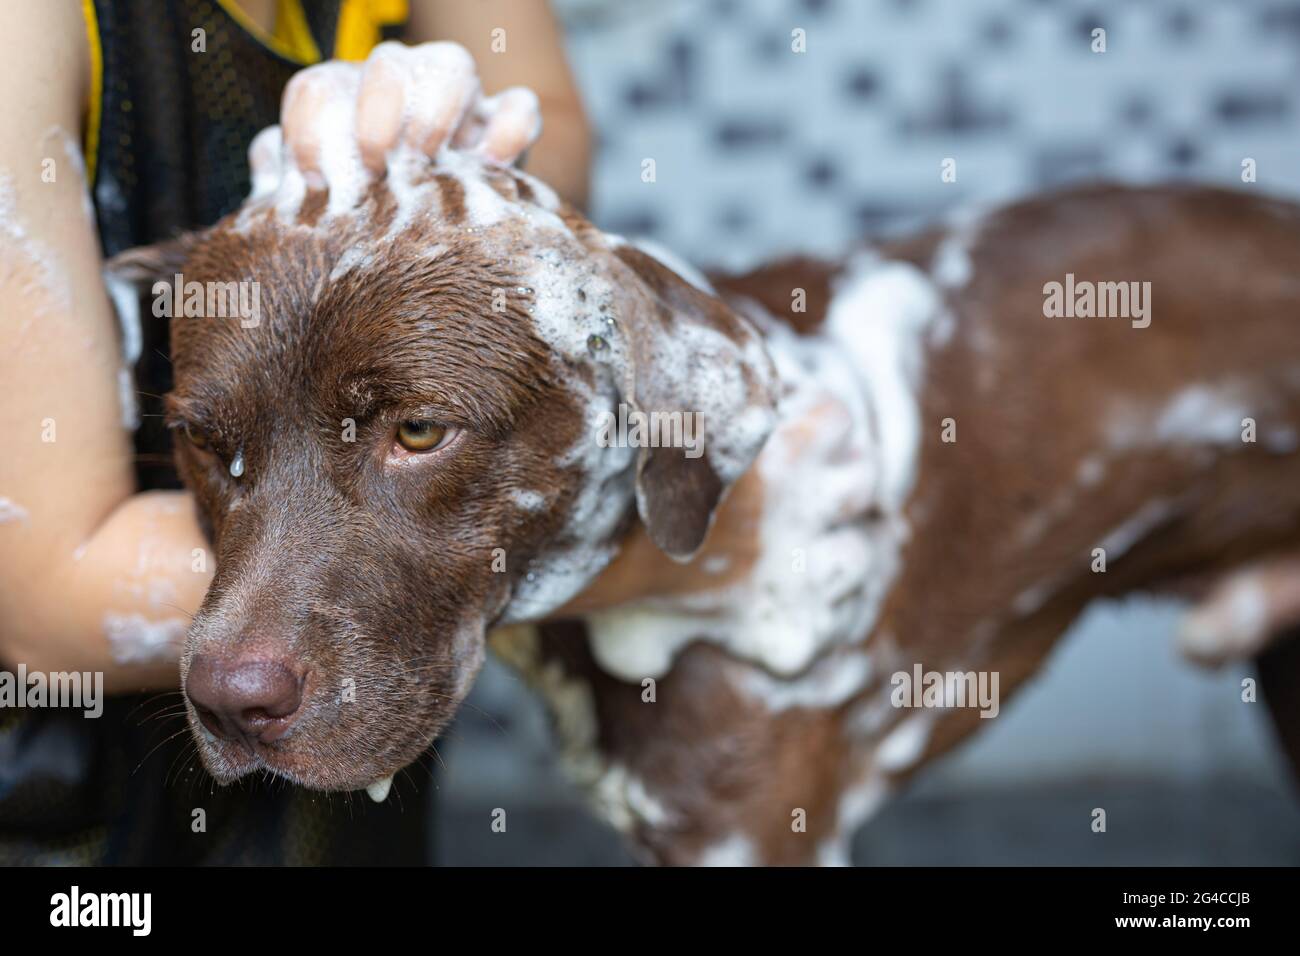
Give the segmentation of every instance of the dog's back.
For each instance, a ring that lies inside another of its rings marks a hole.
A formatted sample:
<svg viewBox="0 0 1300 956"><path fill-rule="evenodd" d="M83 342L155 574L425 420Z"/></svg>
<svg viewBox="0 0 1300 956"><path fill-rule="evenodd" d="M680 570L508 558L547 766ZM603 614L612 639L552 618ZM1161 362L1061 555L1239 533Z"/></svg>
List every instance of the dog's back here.
<svg viewBox="0 0 1300 956"><path fill-rule="evenodd" d="M806 666L773 678L782 656L761 642L711 639L704 624L659 684L659 703L646 709L635 686L608 677L610 651L594 636L595 657L564 628L544 629L528 660L549 670L551 685L594 695L606 805L656 856L669 861L782 862L834 858L846 834L900 781L980 725L989 708L943 700L921 711L892 698L899 674L995 675L1002 702L1036 667L1089 600L1136 589L1189 588L1217 609L1216 584L1285 580L1300 551L1300 278L1300 206L1200 188L1123 189L1098 186L1025 202L910 240L886 244L837 264L795 259L715 282L724 298L768 330L773 351L822 349L859 369L875 463L876 501L860 515L876 552L897 547L897 558L853 568L884 596L865 631L848 638L862 656L830 640ZM1287 596L1262 593L1219 633L1188 637L1187 650L1207 659L1259 653L1289 627ZM764 486L767 499L826 496L805 473ZM818 609L804 607L790 646L805 647ZM1230 633L1239 622L1256 628L1254 637ZM790 825L794 812L806 813L806 830Z"/></svg>

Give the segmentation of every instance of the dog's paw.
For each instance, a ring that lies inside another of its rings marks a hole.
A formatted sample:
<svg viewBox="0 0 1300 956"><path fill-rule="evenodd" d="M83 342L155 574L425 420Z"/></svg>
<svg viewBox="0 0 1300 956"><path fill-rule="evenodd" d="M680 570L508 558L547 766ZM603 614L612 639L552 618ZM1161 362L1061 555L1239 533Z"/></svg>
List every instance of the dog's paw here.
<svg viewBox="0 0 1300 956"><path fill-rule="evenodd" d="M453 43L431 43L410 47L390 40L377 46L363 64L332 61L301 70L288 82L282 99L280 124L262 131L249 147L254 199L275 192L292 171L306 188L321 188L353 197L373 179L393 174L396 163L434 161L444 148L473 153L492 163L515 164L541 133L539 98L530 90L518 86L484 98L473 59L463 47Z"/></svg>

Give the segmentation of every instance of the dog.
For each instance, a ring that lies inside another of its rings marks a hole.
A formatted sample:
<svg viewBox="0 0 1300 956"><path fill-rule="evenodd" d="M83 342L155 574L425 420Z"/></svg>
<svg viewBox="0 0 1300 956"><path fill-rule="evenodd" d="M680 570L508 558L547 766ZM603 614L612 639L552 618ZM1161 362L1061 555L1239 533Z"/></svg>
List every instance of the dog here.
<svg viewBox="0 0 1300 956"><path fill-rule="evenodd" d="M1185 651L1206 662L1259 658L1267 692L1294 686L1300 666L1286 639L1300 624L1300 206L1262 197L1201 187L1088 187L1020 202L829 261L789 258L746 274L706 278L660 254L599 230L534 177L449 142L435 155L360 156L342 133L350 114L321 112L319 175L306 175L274 133L254 144L255 192L240 210L208 230L120 257L113 270L134 281L256 282L260 319L173 317L174 390L166 399L177 465L216 553L216 577L188 633L181 670L190 721L206 770L223 784L260 769L314 790L362 790L384 800L394 774L423 754L464 700L489 648L531 680L553 710L563 763L645 860L669 864L842 864L851 832L918 770L996 715L1089 601L1134 590L1178 589L1198 599L1181 632ZM304 83L325 102L340 79L306 70ZM698 442L673 441L673 429L685 417L702 424ZM1280 726L1290 748L1297 740L1295 714Z"/></svg>

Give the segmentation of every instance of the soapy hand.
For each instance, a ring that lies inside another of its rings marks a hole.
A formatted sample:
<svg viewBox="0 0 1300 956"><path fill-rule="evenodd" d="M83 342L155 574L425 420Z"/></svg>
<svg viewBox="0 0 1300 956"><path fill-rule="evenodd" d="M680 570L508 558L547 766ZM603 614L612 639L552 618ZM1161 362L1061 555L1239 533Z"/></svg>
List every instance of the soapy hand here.
<svg viewBox="0 0 1300 956"><path fill-rule="evenodd" d="M392 41L378 45L363 64L333 61L303 69L289 81L282 100L280 125L267 128L255 137L249 151L254 198L274 193L292 168L307 188L329 188L333 205L335 191L357 196L369 180L381 178L394 163L429 162L445 147L472 153L491 163L514 165L542 132L538 96L525 87L513 87L491 97L484 97L471 55L460 45L442 42L409 47Z"/></svg>

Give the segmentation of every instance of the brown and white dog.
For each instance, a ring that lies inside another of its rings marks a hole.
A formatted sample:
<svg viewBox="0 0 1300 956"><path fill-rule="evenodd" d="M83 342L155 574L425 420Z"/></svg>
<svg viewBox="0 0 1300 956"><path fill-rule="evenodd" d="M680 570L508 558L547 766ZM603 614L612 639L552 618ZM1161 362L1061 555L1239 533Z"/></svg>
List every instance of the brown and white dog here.
<svg viewBox="0 0 1300 956"><path fill-rule="evenodd" d="M530 677L554 709L564 762L648 859L669 863L840 862L853 829L921 765L968 734L1031 674L1088 601L1129 590L1195 585L1204 597L1183 631L1188 652L1211 661L1262 655L1300 619L1300 206L1198 187L1085 189L1020 203L916 238L859 251L841 263L789 261L708 284L593 226L532 177L449 145L432 161L395 149L368 180L344 139L327 146L326 176L306 176L264 139L256 192L240 211L203 233L119 261L122 273L260 284L261 320L173 318L177 463L217 551L217 576L189 633L181 671L204 765L222 783L261 768L313 789L386 791L392 775L422 755L464 699L489 646ZM703 423L696 440L651 444L611 432L620 420ZM934 696L899 694L899 674L959 675ZM1300 677L1292 652L1264 680ZM1053 316L1056 289L1072 317Z"/></svg>

